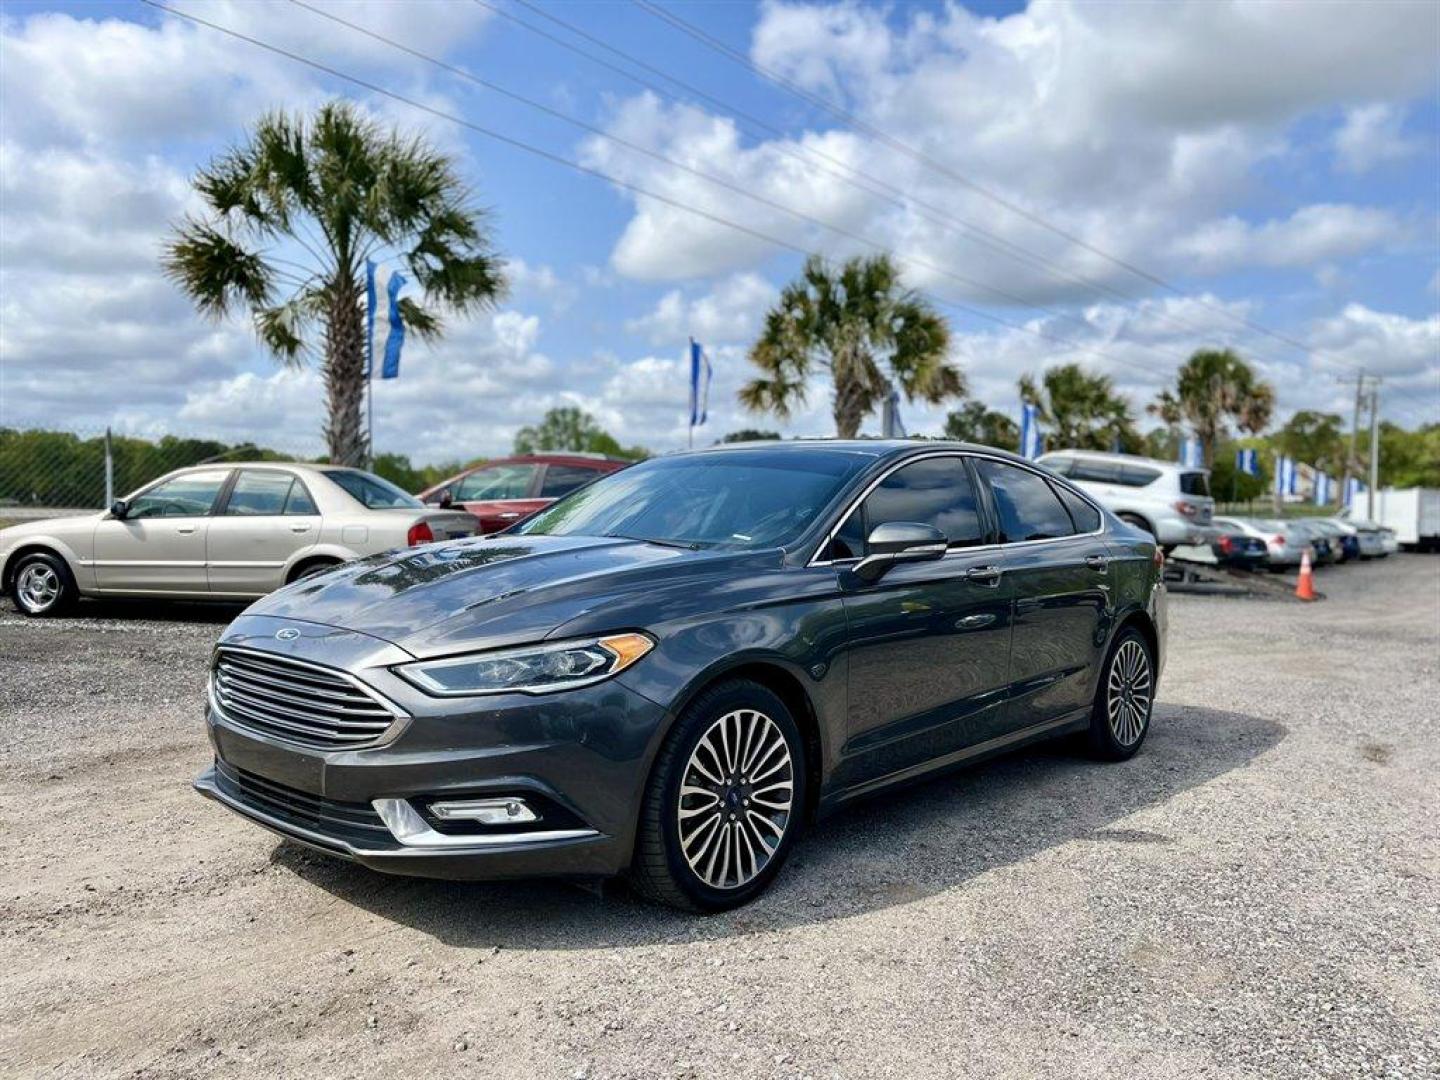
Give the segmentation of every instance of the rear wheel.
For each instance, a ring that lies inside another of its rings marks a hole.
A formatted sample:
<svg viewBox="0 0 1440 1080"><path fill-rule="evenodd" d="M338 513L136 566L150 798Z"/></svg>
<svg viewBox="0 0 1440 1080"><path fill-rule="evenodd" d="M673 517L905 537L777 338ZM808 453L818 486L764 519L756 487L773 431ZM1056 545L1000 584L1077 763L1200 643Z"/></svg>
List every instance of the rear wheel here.
<svg viewBox="0 0 1440 1080"><path fill-rule="evenodd" d="M60 614L73 605L79 593L68 567L58 555L46 552L37 552L22 557L16 566L11 588L12 597L18 609L27 616L42 617Z"/></svg>
<svg viewBox="0 0 1440 1080"><path fill-rule="evenodd" d="M782 701L763 685L738 679L707 689L685 710L662 749L649 782L642 807L631 878L638 891L649 899L691 911L716 912L743 905L764 890L778 873L799 833L806 793L803 742L797 724Z"/></svg>
<svg viewBox="0 0 1440 1080"><path fill-rule="evenodd" d="M1120 632L1112 646L1099 681L1088 736L1089 746L1096 756L1106 760L1124 760L1137 753L1148 732L1155 687L1154 660L1151 648L1144 635L1132 626Z"/></svg>

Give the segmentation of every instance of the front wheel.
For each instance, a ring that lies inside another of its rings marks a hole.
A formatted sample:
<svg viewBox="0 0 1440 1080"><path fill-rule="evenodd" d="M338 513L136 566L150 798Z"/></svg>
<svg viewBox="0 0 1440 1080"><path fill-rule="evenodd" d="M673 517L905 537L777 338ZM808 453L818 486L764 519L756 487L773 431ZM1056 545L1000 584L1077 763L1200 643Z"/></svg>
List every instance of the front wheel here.
<svg viewBox="0 0 1440 1080"><path fill-rule="evenodd" d="M659 755L643 799L631 878L638 892L652 900L690 911L717 912L740 906L764 891L779 871L799 833L805 804L804 746L798 726L783 702L771 690L749 680L735 680L707 689L681 715Z"/></svg>
<svg viewBox="0 0 1440 1080"><path fill-rule="evenodd" d="M1135 627L1128 627L1120 632L1112 646L1099 681L1088 736L1091 751L1099 758L1115 761L1127 759L1138 751L1148 732L1155 689L1154 659L1149 643Z"/></svg>
<svg viewBox="0 0 1440 1080"><path fill-rule="evenodd" d="M60 614L75 603L78 592L68 566L59 556L45 552L38 552L23 557L17 565L11 587L12 597L19 610L28 617L43 617Z"/></svg>

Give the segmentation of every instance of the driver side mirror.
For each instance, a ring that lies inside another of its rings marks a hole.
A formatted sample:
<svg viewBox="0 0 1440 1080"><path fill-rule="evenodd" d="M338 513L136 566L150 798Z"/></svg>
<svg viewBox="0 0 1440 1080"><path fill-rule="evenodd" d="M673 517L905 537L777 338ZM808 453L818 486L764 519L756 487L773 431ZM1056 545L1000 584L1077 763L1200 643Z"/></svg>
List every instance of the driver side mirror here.
<svg viewBox="0 0 1440 1080"><path fill-rule="evenodd" d="M129 511L129 506L125 499L116 499L110 504L109 511L112 517L118 520L125 520Z"/></svg>
<svg viewBox="0 0 1440 1080"><path fill-rule="evenodd" d="M932 525L910 522L888 522L876 526L867 539L867 555L854 567L853 572L864 582L876 582L895 565L903 563L938 560L946 554L948 543L944 534Z"/></svg>

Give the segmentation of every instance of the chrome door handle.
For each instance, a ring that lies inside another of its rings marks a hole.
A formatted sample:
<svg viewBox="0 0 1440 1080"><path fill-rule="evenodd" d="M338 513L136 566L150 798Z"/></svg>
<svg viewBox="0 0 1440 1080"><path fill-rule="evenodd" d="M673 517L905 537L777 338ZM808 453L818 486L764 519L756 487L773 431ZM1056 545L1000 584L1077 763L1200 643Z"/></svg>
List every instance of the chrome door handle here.
<svg viewBox="0 0 1440 1080"><path fill-rule="evenodd" d="M1103 555L1090 555L1085 557L1085 562L1086 566L1099 572L1104 573L1108 566L1108 557Z"/></svg>
<svg viewBox="0 0 1440 1080"><path fill-rule="evenodd" d="M966 616L960 619L955 624L956 628L962 630L978 629L996 622L996 615L991 613Z"/></svg>
<svg viewBox="0 0 1440 1080"><path fill-rule="evenodd" d="M998 584L1002 574L1001 568L996 566L973 567L965 572L968 581L985 586L992 587Z"/></svg>
<svg viewBox="0 0 1440 1080"><path fill-rule="evenodd" d="M509 520L515 519L521 516L519 512L505 512L497 515L500 519Z"/></svg>
<svg viewBox="0 0 1440 1080"><path fill-rule="evenodd" d="M193 534L195 531L195 526L179 526L177 529L177 533L185 535Z"/></svg>
<svg viewBox="0 0 1440 1080"><path fill-rule="evenodd" d="M309 531L310 527L308 524L290 525L291 531L295 533L304 533Z"/></svg>

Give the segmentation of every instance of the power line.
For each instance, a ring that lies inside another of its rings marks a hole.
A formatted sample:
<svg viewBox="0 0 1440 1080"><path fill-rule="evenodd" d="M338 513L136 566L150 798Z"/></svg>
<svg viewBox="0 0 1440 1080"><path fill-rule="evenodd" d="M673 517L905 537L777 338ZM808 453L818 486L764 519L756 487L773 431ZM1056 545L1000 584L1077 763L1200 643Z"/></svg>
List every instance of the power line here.
<svg viewBox="0 0 1440 1080"><path fill-rule="evenodd" d="M805 248L619 178L409 97L321 62L155 0L140 0L147 5L206 27L439 118L455 123L486 137L587 175L601 179L625 189L801 255L810 254ZM1085 355L1092 355L1154 373L1149 366L1084 345L958 302L939 298L920 290L915 291L937 305L951 308L1064 346Z"/></svg>
<svg viewBox="0 0 1440 1080"><path fill-rule="evenodd" d="M513 0L516 3L602 49L652 73L734 118L744 121L782 141L770 145L778 153L813 167L818 160L820 170L909 212L920 208L920 216L942 227L962 231L982 245L1058 279L1107 296L1127 306L1138 302L1136 298L1103 282L1082 277L1008 239L922 199L897 186L854 167L817 148L798 144L794 151L784 144L790 139L785 131L699 88L549 12L529 0ZM676 95L495 5L489 0L473 0L476 4L567 50L628 79L666 99L678 102ZM1207 331L1180 320L1167 311L1154 312L1161 320L1188 333L1203 334Z"/></svg>
<svg viewBox="0 0 1440 1080"><path fill-rule="evenodd" d="M805 89L784 76L754 62L745 54L651 0L630 0L633 4L762 78L804 101L833 115L849 126L858 130L936 171L978 195L1122 269L1178 296L1188 297L1184 290L1159 275L1098 247L1066 229L962 174L927 154L877 128L845 109ZM1318 355L1318 351L1293 338L1273 330L1200 297L1192 297L1195 301L1241 323L1253 331L1265 335L1308 354ZM1337 357L1335 361L1349 367L1356 366Z"/></svg>

